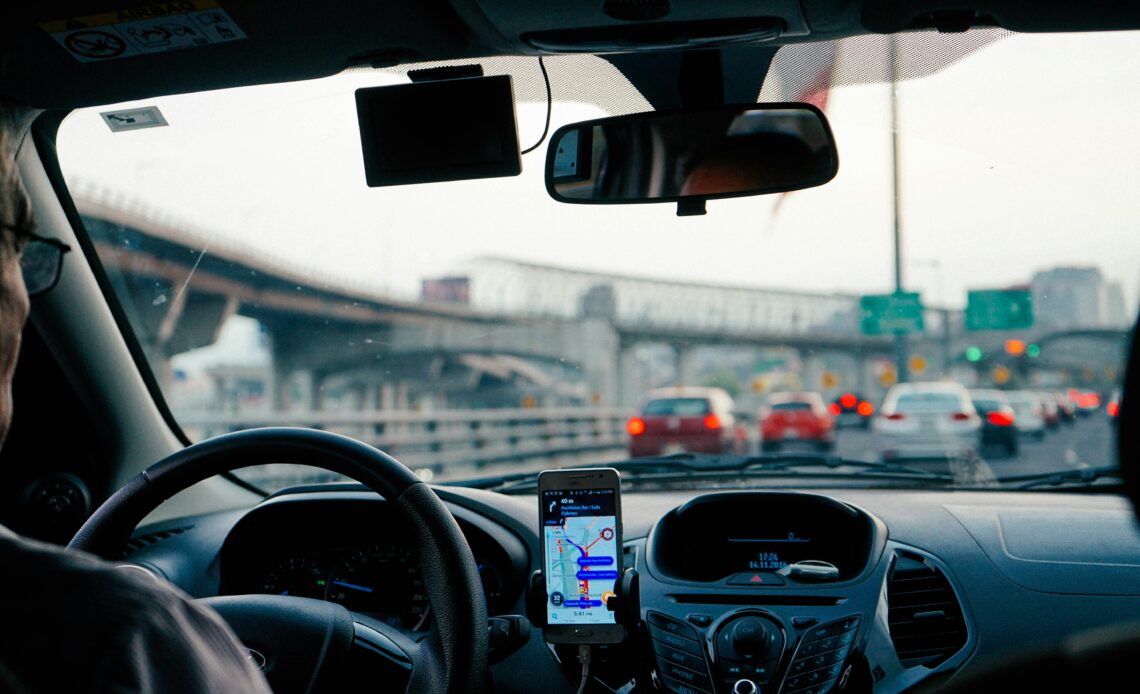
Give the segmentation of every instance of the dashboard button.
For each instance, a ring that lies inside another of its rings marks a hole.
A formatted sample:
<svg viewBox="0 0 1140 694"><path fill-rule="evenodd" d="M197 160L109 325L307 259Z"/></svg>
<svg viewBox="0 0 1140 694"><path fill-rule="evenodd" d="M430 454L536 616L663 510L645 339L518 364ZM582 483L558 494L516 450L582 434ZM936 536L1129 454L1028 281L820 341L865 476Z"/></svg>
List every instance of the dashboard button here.
<svg viewBox="0 0 1140 694"><path fill-rule="evenodd" d="M684 637L696 641L697 637L696 633L691 627L680 621L665 616L655 612L648 612L646 618L649 624L658 628Z"/></svg>
<svg viewBox="0 0 1140 694"><path fill-rule="evenodd" d="M663 675L662 679L665 686L668 690L680 694L708 694L708 691L680 681L671 678Z"/></svg>
<svg viewBox="0 0 1140 694"><path fill-rule="evenodd" d="M857 632L853 631L849 631L844 633L843 633L836 637L836 646L839 647L849 645L854 641Z"/></svg>
<svg viewBox="0 0 1140 694"><path fill-rule="evenodd" d="M827 679L837 678L839 675L843 667L843 663L836 663L823 670Z"/></svg>
<svg viewBox="0 0 1140 694"><path fill-rule="evenodd" d="M793 663L788 673L792 675L797 675L803 673L807 668L807 660L798 660L794 663Z"/></svg>
<svg viewBox="0 0 1140 694"><path fill-rule="evenodd" d="M712 687L711 681L708 676L671 663L664 663L661 672L665 676L690 685L706 691L711 691Z"/></svg>
<svg viewBox="0 0 1140 694"><path fill-rule="evenodd" d="M700 645L695 641L675 633L669 632L650 625L648 629L651 637L659 642L698 656L702 655Z"/></svg>
<svg viewBox="0 0 1140 694"><path fill-rule="evenodd" d="M831 663L841 663L846 660L851 648L850 646L845 646L834 651L827 655Z"/></svg>
<svg viewBox="0 0 1140 694"><path fill-rule="evenodd" d="M805 670L813 670L825 667L831 663L831 654L823 654L819 655L813 656L805 660Z"/></svg>
<svg viewBox="0 0 1140 694"><path fill-rule="evenodd" d="M766 661L748 666L747 676L754 680L762 683L767 682L775 671L778 659Z"/></svg>
<svg viewBox="0 0 1140 694"><path fill-rule="evenodd" d="M691 614L686 617L690 622L702 628L710 625L712 621L712 616L705 614Z"/></svg>
<svg viewBox="0 0 1140 694"><path fill-rule="evenodd" d="M706 671L706 665L703 657L686 652L666 645L659 642L654 642L654 649L662 664L667 663L676 664L699 671Z"/></svg>
<svg viewBox="0 0 1140 694"><path fill-rule="evenodd" d="M805 629L818 623L818 619L814 617L793 617L792 622L793 626L798 629Z"/></svg>
<svg viewBox="0 0 1140 694"><path fill-rule="evenodd" d="M819 649L819 641L807 642L802 644L797 655L798 658L805 658L816 654Z"/></svg>
<svg viewBox="0 0 1140 694"><path fill-rule="evenodd" d="M747 676L749 670L749 666L743 662L730 660L721 660L719 664L721 673L724 678L738 679Z"/></svg>
<svg viewBox="0 0 1140 694"><path fill-rule="evenodd" d="M837 637L831 636L816 642L818 652L829 651L837 647Z"/></svg>
<svg viewBox="0 0 1140 694"><path fill-rule="evenodd" d="M787 584L783 578L777 574L769 572L745 572L736 574L728 579L727 584L735 586L748 586L759 587L782 586Z"/></svg>
<svg viewBox="0 0 1140 694"><path fill-rule="evenodd" d="M833 624L837 634L839 633L853 630L859 624L860 618L857 616L852 616Z"/></svg>
<svg viewBox="0 0 1140 694"><path fill-rule="evenodd" d="M832 625L823 625L812 629L805 637L805 641L815 641L820 640L832 635Z"/></svg>

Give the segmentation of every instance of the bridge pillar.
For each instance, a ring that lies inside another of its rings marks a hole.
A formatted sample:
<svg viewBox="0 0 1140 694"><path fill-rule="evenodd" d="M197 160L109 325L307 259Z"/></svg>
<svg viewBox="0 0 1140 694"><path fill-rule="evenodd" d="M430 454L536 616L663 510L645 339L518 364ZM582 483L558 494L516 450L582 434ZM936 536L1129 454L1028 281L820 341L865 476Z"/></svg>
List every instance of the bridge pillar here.
<svg viewBox="0 0 1140 694"><path fill-rule="evenodd" d="M689 386L698 385L697 363L695 357L697 349L692 345L681 343L674 343L672 346L675 354L676 376L676 385Z"/></svg>
<svg viewBox="0 0 1140 694"><path fill-rule="evenodd" d="M274 388L275 410L286 412L314 412L320 410L320 377L313 369L274 369Z"/></svg>
<svg viewBox="0 0 1140 694"><path fill-rule="evenodd" d="M638 356L638 348L636 344L622 344L619 348L618 362L619 380L619 392L617 404L624 407L635 407L642 396L643 389Z"/></svg>
<svg viewBox="0 0 1140 694"><path fill-rule="evenodd" d="M619 362L622 351L618 334L608 319L595 319L585 318L579 323L571 338L576 345L564 344L564 354L577 356L578 361L581 365L586 384L590 391L589 404L612 406L620 401L620 367Z"/></svg>

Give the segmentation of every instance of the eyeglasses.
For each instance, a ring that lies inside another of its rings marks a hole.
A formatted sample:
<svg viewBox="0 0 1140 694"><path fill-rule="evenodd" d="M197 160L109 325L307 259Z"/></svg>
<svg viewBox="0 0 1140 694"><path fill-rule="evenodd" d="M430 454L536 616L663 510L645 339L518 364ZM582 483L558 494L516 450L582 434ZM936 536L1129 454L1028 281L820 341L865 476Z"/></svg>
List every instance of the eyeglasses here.
<svg viewBox="0 0 1140 694"><path fill-rule="evenodd" d="M57 283L61 272L64 254L71 250L69 246L61 241L32 234L23 248L21 259L21 269L27 293L31 297L51 290Z"/></svg>

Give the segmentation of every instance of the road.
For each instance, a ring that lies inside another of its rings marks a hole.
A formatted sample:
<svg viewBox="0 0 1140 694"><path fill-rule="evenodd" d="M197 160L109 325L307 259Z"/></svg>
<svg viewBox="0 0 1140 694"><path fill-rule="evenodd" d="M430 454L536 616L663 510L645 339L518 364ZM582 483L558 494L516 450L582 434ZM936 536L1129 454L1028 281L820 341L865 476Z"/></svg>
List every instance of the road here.
<svg viewBox="0 0 1140 694"><path fill-rule="evenodd" d="M1063 424L1039 440L1030 437L1022 439L1018 455L1012 458L984 455L996 477L1002 477L1048 471L1065 471L1077 468L1115 465L1117 461L1113 429L1103 414L1097 414L1080 418L1073 424ZM845 458L860 460L879 460L872 432L856 429L840 429L837 439L836 453ZM946 463L918 462L916 466L938 466Z"/></svg>

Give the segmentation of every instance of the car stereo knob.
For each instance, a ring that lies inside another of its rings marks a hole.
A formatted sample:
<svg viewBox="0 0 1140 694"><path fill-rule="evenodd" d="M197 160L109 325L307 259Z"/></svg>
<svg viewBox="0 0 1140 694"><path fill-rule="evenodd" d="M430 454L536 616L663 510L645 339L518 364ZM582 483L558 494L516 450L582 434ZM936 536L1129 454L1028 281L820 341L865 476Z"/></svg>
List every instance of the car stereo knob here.
<svg viewBox="0 0 1140 694"><path fill-rule="evenodd" d="M766 648L769 640L768 630L763 622L758 619L742 619L733 627L732 636L732 645L739 654L746 656L753 656L761 654Z"/></svg>
<svg viewBox="0 0 1140 694"><path fill-rule="evenodd" d="M732 694L759 694L759 688L753 680L745 679L740 679L733 684Z"/></svg>

